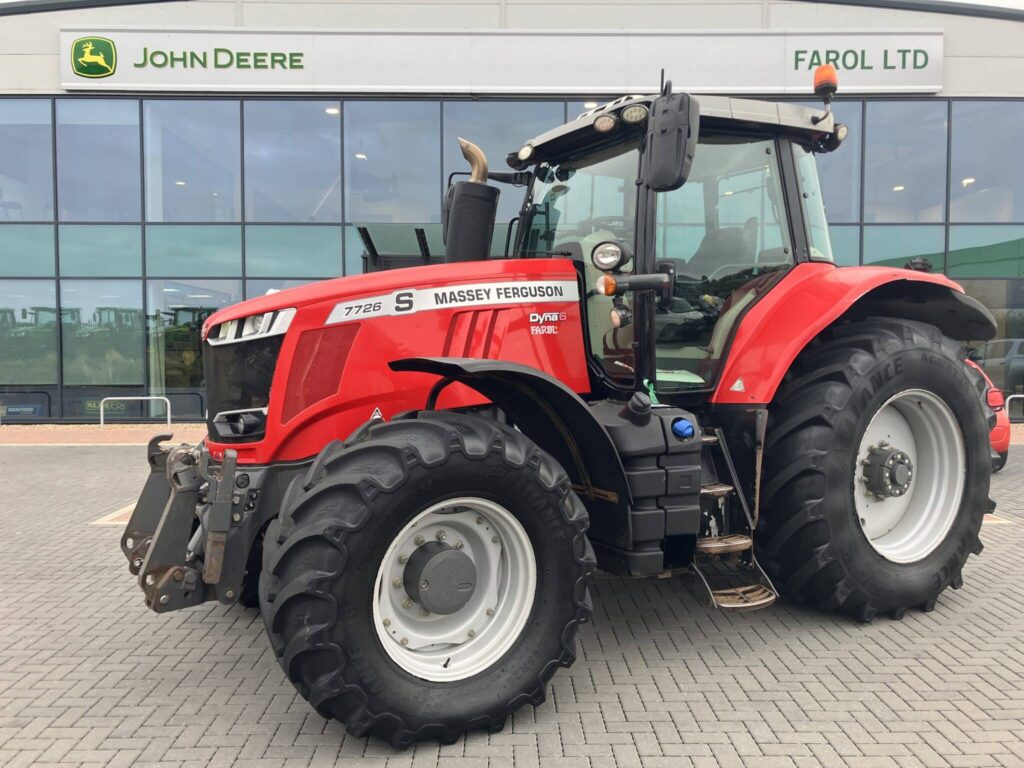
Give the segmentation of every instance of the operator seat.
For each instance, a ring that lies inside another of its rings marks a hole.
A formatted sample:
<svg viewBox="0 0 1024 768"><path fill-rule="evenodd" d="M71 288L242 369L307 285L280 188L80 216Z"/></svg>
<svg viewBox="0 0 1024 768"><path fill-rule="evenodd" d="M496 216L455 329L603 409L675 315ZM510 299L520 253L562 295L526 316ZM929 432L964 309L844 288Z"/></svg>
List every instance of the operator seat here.
<svg viewBox="0 0 1024 768"><path fill-rule="evenodd" d="M725 265L751 265L755 264L757 233L757 219L751 216L742 227L733 227L721 228L707 232L696 252L684 268L685 272L694 277L713 277L716 270Z"/></svg>

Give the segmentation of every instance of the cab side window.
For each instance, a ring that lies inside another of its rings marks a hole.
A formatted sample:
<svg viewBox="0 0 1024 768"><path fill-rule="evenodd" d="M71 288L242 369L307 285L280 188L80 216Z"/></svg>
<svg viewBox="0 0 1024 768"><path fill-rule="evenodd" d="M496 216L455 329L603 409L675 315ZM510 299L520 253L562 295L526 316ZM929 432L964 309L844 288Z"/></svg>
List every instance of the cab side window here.
<svg viewBox="0 0 1024 768"><path fill-rule="evenodd" d="M657 258L675 261L676 279L672 304L656 312L657 378L659 390L706 387L714 378L729 335L740 314L768 285L771 274L792 264L793 255L775 140L766 137L702 134L689 179L680 189L663 194L658 207Z"/></svg>

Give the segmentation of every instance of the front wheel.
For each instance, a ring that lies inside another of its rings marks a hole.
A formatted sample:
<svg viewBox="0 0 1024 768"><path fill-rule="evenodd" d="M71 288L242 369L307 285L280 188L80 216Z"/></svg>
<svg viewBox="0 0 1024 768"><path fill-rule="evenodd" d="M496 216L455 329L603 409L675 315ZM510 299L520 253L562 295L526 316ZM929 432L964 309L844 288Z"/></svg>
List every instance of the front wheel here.
<svg viewBox="0 0 1024 768"><path fill-rule="evenodd" d="M829 331L802 354L772 404L765 451L764 505L758 534L759 556L776 584L786 596L825 610L842 610L867 621L882 612L898 617L912 606L930 610L945 587L962 585L961 571L969 555L982 551L979 536L983 515L993 507L988 497L991 464L987 424L980 400L954 343L929 324L894 319L876 319L851 324Z"/></svg>
<svg viewBox="0 0 1024 768"><path fill-rule="evenodd" d="M595 560L586 535L588 516L561 466L520 433L488 419L447 412L422 412L418 417L370 424L345 443L327 445L305 477L292 482L279 519L267 530L260 590L261 609L271 643L288 678L321 715L341 720L353 735L372 733L401 748L418 739L435 738L449 744L469 729L499 730L511 712L525 703L540 704L553 671L574 661L576 627L591 616L588 582Z"/></svg>

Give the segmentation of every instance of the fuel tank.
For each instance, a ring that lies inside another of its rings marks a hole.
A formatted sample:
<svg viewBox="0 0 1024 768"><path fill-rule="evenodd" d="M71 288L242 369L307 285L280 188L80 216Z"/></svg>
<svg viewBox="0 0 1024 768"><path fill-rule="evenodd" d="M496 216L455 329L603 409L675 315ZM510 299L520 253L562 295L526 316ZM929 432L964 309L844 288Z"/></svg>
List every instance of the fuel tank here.
<svg viewBox="0 0 1024 768"><path fill-rule="evenodd" d="M495 359L525 364L550 374L581 395L589 391L581 315L581 281L573 262L567 259L520 259L433 265L339 278L255 298L214 313L203 325L203 349L206 372L210 435L206 443L214 460L228 447L236 449L240 465L309 459L331 440L347 438L358 426L375 416L387 419L399 412L423 408L436 375L392 371L387 364L394 360L420 356ZM481 396L460 384L444 388L436 407L449 408L486 403Z"/></svg>

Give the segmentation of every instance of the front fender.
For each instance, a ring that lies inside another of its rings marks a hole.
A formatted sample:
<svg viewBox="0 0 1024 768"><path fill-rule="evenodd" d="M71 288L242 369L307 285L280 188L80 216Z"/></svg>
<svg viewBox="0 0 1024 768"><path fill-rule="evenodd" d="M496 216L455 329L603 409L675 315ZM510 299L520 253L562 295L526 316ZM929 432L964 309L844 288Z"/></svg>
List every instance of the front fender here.
<svg viewBox="0 0 1024 768"><path fill-rule="evenodd" d="M587 403L562 382L540 370L522 364L486 359L423 357L397 360L389 364L392 370L431 373L460 383L474 389L508 414L519 429L563 466L587 506L608 506L622 515L628 510L631 498L626 474L611 436L596 419Z"/></svg>
<svg viewBox="0 0 1024 768"><path fill-rule="evenodd" d="M958 340L986 340L995 337L996 325L991 313L981 304L965 294L958 284L942 275L885 267L860 267L836 268L832 263L799 263L742 317L728 352L728 357L711 400L716 405L768 404L796 357L818 334L841 318L855 319L859 315L899 317L931 323L947 335Z"/></svg>

